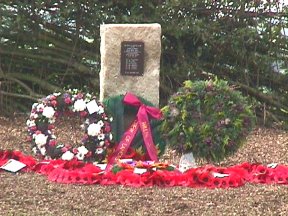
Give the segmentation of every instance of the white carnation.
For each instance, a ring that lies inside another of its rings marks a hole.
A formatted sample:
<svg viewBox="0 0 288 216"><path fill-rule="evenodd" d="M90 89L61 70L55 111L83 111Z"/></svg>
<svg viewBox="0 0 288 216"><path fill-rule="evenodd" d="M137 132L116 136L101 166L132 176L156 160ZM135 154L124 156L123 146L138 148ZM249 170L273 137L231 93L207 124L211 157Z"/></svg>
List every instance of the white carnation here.
<svg viewBox="0 0 288 216"><path fill-rule="evenodd" d="M29 128L30 127L36 126L36 124L34 120L27 120L26 124Z"/></svg>
<svg viewBox="0 0 288 216"><path fill-rule="evenodd" d="M86 104L84 100L82 99L78 99L80 100L76 100L74 104L74 111L79 111L77 112L84 111L86 107Z"/></svg>
<svg viewBox="0 0 288 216"><path fill-rule="evenodd" d="M104 123L101 119L97 124L101 127L105 126L104 125Z"/></svg>
<svg viewBox="0 0 288 216"><path fill-rule="evenodd" d="M77 148L78 150L78 154L80 152L84 154L85 155L89 152L87 148L85 146L81 146Z"/></svg>
<svg viewBox="0 0 288 216"><path fill-rule="evenodd" d="M97 148L95 152L97 154L102 154L104 150L102 149L104 148Z"/></svg>
<svg viewBox="0 0 288 216"><path fill-rule="evenodd" d="M35 147L33 147L32 150L34 154L37 154L37 148Z"/></svg>
<svg viewBox="0 0 288 216"><path fill-rule="evenodd" d="M96 135L100 134L101 130L101 126L97 124L93 123L94 124L89 125L87 129L87 131L88 135L93 136L98 136Z"/></svg>
<svg viewBox="0 0 288 216"><path fill-rule="evenodd" d="M45 104L38 104L36 108L37 112L40 112L38 111L43 110L45 106L43 105Z"/></svg>
<svg viewBox="0 0 288 216"><path fill-rule="evenodd" d="M88 150L85 146L82 146L77 148L78 150L78 154L77 152L76 156L78 159L79 160L83 160L85 156L89 151Z"/></svg>
<svg viewBox="0 0 288 216"><path fill-rule="evenodd" d="M42 147L38 150L40 150L41 155L45 155L46 153L46 148L44 147Z"/></svg>
<svg viewBox="0 0 288 216"><path fill-rule="evenodd" d="M39 117L38 114L34 113L31 113L30 118L33 119L37 119Z"/></svg>
<svg viewBox="0 0 288 216"><path fill-rule="evenodd" d="M37 134L35 137L35 142L37 146L42 146L46 144L47 140L47 136L43 134Z"/></svg>
<svg viewBox="0 0 288 216"><path fill-rule="evenodd" d="M51 124L55 123L56 119L55 116L54 118L51 118L47 121Z"/></svg>
<svg viewBox="0 0 288 216"><path fill-rule="evenodd" d="M104 113L104 108L101 106L99 106L98 113L100 114Z"/></svg>
<svg viewBox="0 0 288 216"><path fill-rule="evenodd" d="M54 116L55 112L54 108L52 107L45 107L43 110L43 111L42 115L49 119L50 119Z"/></svg>
<svg viewBox="0 0 288 216"><path fill-rule="evenodd" d="M32 108L33 109L35 109L38 105L40 103L33 103Z"/></svg>
<svg viewBox="0 0 288 216"><path fill-rule="evenodd" d="M98 135L98 140L104 140L105 136L103 133Z"/></svg>
<svg viewBox="0 0 288 216"><path fill-rule="evenodd" d="M73 159L74 158L74 154L70 151L66 151L61 157L62 160L66 160L69 161Z"/></svg>

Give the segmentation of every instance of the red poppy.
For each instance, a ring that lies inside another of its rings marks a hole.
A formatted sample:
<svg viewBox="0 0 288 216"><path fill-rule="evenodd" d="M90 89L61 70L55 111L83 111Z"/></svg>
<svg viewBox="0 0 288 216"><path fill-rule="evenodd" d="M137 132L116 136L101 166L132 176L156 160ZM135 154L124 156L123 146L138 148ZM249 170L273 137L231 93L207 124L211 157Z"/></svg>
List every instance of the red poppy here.
<svg viewBox="0 0 288 216"><path fill-rule="evenodd" d="M170 187L174 186L178 186L179 184L179 175L183 175L178 172L174 171L163 170L162 172L162 176L164 180L164 186Z"/></svg>
<svg viewBox="0 0 288 216"><path fill-rule="evenodd" d="M251 176L250 181L257 183L266 183L266 179L268 175L269 177L269 171L267 167L263 165L259 164L253 167L253 169L250 174Z"/></svg>
<svg viewBox="0 0 288 216"><path fill-rule="evenodd" d="M26 157L22 157L18 160L21 162L25 164L27 166L23 168L23 171L31 171L34 167L36 165L36 161L35 158L34 158L31 156L24 156Z"/></svg>
<svg viewBox="0 0 288 216"><path fill-rule="evenodd" d="M164 175L163 171L157 171L150 173L150 180L152 184L152 185L163 186L161 187L166 186L165 173Z"/></svg>
<svg viewBox="0 0 288 216"><path fill-rule="evenodd" d="M234 176L229 176L231 177L227 178L226 182L229 187L238 187L244 184L242 183L244 182L240 181L242 180ZM223 183L222 184L223 186Z"/></svg>
<svg viewBox="0 0 288 216"><path fill-rule="evenodd" d="M100 180L100 184L103 185L109 185L116 184L116 175L111 172L108 172L104 174Z"/></svg>
<svg viewBox="0 0 288 216"><path fill-rule="evenodd" d="M57 181L59 174L60 169L56 169L52 170L48 175L47 174L48 180L53 181L55 181L53 182Z"/></svg>
<svg viewBox="0 0 288 216"><path fill-rule="evenodd" d="M266 166L259 164L254 171L255 172L258 174L266 174L268 172L268 168Z"/></svg>
<svg viewBox="0 0 288 216"><path fill-rule="evenodd" d="M140 181L140 175L133 173L133 171L131 170L122 170L116 174L116 182L123 185L129 186L140 187L142 185Z"/></svg>
<svg viewBox="0 0 288 216"><path fill-rule="evenodd" d="M45 162L47 161L42 161L44 162L41 162L37 164L36 165L33 170L36 172L40 173L41 174L47 175L48 174L53 170L55 169L55 168L52 163L49 163L48 160L46 164Z"/></svg>
<svg viewBox="0 0 288 216"><path fill-rule="evenodd" d="M58 169L53 172L58 172L57 176L54 181L58 182L59 183L73 184L77 183L81 183L82 181L82 177L80 173L76 171L72 171L60 169ZM51 174L49 174L48 177L48 179L53 181L52 177L51 179Z"/></svg>
<svg viewBox="0 0 288 216"><path fill-rule="evenodd" d="M218 188L222 187L222 182L224 181L220 178L211 178L210 181L210 186L213 188Z"/></svg>
<svg viewBox="0 0 288 216"><path fill-rule="evenodd" d="M72 177L70 177L74 174L70 172L67 172L67 169L65 172L65 170L61 173L62 174L57 176L61 176L61 178L57 178L56 181L60 183L71 184L71 183L75 183L72 179Z"/></svg>
<svg viewBox="0 0 288 216"><path fill-rule="evenodd" d="M144 186L153 186L153 179L152 181L150 172L147 172L138 176L140 176L140 184Z"/></svg>
<svg viewBox="0 0 288 216"><path fill-rule="evenodd" d="M78 169L82 169L85 165L85 163L74 158L75 159L73 159L69 161L63 161L63 166L62 164L63 169L72 170Z"/></svg>
<svg viewBox="0 0 288 216"><path fill-rule="evenodd" d="M183 172L182 177L184 177L184 178L181 183L181 185L186 186L193 187L197 186L202 183L199 180L199 168L195 168L197 169L190 169L184 173Z"/></svg>
<svg viewBox="0 0 288 216"><path fill-rule="evenodd" d="M198 177L199 183L203 185L210 186L211 184L211 177L210 173L206 172L203 172L199 174Z"/></svg>
<svg viewBox="0 0 288 216"><path fill-rule="evenodd" d="M279 184L287 184L288 182L288 167L283 165L278 165L277 167L273 169L272 167L270 172L271 174L271 179L273 178L274 181L272 182Z"/></svg>
<svg viewBox="0 0 288 216"><path fill-rule="evenodd" d="M85 172L93 174L97 174L103 171L97 166L94 166L94 165L90 163L86 163L84 167L80 169L84 172Z"/></svg>

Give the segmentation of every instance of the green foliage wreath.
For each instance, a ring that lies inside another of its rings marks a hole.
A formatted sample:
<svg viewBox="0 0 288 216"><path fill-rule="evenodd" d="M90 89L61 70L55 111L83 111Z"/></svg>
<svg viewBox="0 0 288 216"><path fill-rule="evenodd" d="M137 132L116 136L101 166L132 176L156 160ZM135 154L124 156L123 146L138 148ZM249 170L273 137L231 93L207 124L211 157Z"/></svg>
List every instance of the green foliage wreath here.
<svg viewBox="0 0 288 216"><path fill-rule="evenodd" d="M197 82L188 81L184 82L184 86L175 94L171 97L167 106L162 109L165 119L160 130L167 136L170 145L181 152L193 152L194 156L200 158L204 158L210 161L219 161L237 150L241 145L244 139L252 129L254 120L254 116L247 102L245 97L242 96L240 92L235 90L228 86L227 82L222 80L208 81L195 81Z"/></svg>

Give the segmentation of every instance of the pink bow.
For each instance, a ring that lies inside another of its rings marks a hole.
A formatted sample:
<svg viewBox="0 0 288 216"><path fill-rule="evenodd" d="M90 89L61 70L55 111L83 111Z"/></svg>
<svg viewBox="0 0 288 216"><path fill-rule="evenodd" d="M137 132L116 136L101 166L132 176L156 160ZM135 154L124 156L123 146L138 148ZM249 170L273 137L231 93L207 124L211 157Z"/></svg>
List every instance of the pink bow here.
<svg viewBox="0 0 288 216"><path fill-rule="evenodd" d="M132 142L139 128L141 130L145 146L149 156L152 161L158 161L157 151L156 147L153 141L151 129L148 115L155 119L161 119L163 116L161 111L157 108L143 104L136 96L129 92L124 96L123 101L124 103L133 106L139 107L138 112L136 118L128 129L124 134L118 146L110 160L107 166L106 170L110 170L114 162L120 159L124 156Z"/></svg>

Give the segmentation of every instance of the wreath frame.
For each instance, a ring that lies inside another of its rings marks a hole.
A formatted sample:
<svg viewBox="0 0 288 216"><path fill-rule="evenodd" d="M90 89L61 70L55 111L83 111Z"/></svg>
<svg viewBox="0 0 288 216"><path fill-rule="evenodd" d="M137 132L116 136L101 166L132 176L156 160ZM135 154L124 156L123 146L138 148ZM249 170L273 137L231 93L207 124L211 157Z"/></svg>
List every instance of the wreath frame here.
<svg viewBox="0 0 288 216"><path fill-rule="evenodd" d="M103 104L96 100L96 96L94 96L89 93L85 93L77 89L54 93L49 95L35 103L32 106L31 112L26 124L28 128L29 139L31 142L31 147L34 154L50 159L56 159L60 158L64 160L71 160L75 158L82 161L91 162L103 162L107 157L107 151L113 144L113 137L111 127L112 117L110 117L105 113ZM78 116L83 119L83 124L81 125L85 132L82 139L82 144L76 148L70 145L57 142L57 137L52 133L55 128L54 122L61 116Z"/></svg>
<svg viewBox="0 0 288 216"><path fill-rule="evenodd" d="M122 136L127 128L125 128L124 121L124 116L128 115L136 117L138 110L136 107L123 103L124 94L119 94L121 95L116 95L108 97L103 100L103 103L113 118L113 122L111 123L114 137L114 141L118 144L122 137ZM144 161L149 159L142 135L140 131L138 131L135 137L132 142L131 146L128 148L128 152L126 153L125 158L132 158L136 160L142 160ZM160 129L162 122L161 120L149 119L153 138L155 144L158 152L158 156L162 156L166 149L166 142L160 132ZM140 96L137 96L142 103L149 106L155 106L151 102Z"/></svg>

